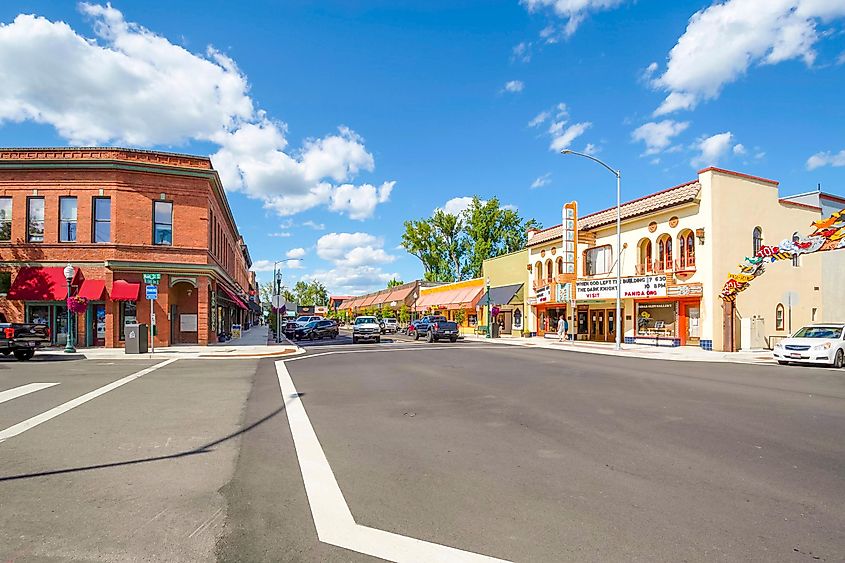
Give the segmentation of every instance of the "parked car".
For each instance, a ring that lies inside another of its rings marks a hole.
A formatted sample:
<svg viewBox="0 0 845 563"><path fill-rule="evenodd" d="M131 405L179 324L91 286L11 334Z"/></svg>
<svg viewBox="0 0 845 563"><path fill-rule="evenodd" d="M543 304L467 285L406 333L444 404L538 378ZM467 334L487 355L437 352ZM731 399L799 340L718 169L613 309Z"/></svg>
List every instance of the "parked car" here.
<svg viewBox="0 0 845 563"><path fill-rule="evenodd" d="M353 337L352 335L353 344L357 344L359 341L366 340L378 343L380 342L381 327L377 318L373 316L360 316L355 319L353 326Z"/></svg>
<svg viewBox="0 0 845 563"><path fill-rule="evenodd" d="M382 334L389 333L394 333L398 332L399 328L399 324L397 319L393 318L382 318L380 325L382 330Z"/></svg>
<svg viewBox="0 0 845 563"><path fill-rule="evenodd" d="M323 317L319 316L300 316L294 321L301 326L308 324L309 322L323 320Z"/></svg>
<svg viewBox="0 0 845 563"><path fill-rule="evenodd" d="M301 326L300 324L293 320L292 321L288 321L284 324L283 329L283 333L288 339L294 338L295 330Z"/></svg>
<svg viewBox="0 0 845 563"><path fill-rule="evenodd" d="M324 338L330 338L335 339L339 333L338 325L333 321L324 319L312 321L301 327L295 328L294 337L297 340L309 339L310 340L316 340Z"/></svg>
<svg viewBox="0 0 845 563"><path fill-rule="evenodd" d="M44 324L20 323L8 323L4 314L0 312L0 354L7 356L11 354L19 361L25 361L31 359L34 355L36 350L42 346L50 344L50 327Z"/></svg>
<svg viewBox="0 0 845 563"><path fill-rule="evenodd" d="M452 342L456 342L458 338L459 334L457 323L447 320L445 316L434 315L424 317L416 322L413 333L414 339L417 340L421 337L427 338L428 342L435 342L441 339L448 339Z"/></svg>
<svg viewBox="0 0 845 563"><path fill-rule="evenodd" d="M775 345L773 352L774 359L782 366L791 363L812 364L826 364L841 369L845 364L845 324L841 323L810 324L801 328L791 336L782 340Z"/></svg>

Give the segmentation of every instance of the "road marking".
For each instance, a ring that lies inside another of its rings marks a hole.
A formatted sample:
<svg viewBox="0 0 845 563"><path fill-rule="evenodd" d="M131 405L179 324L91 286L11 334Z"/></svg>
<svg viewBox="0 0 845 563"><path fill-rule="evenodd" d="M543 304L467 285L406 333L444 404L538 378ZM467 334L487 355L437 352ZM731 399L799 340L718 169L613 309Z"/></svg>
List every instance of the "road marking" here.
<svg viewBox="0 0 845 563"><path fill-rule="evenodd" d="M5 391L0 392L0 403L2 403L30 393L53 386L60 384L58 383L33 383L25 385Z"/></svg>
<svg viewBox="0 0 845 563"><path fill-rule="evenodd" d="M276 362L276 369L297 456L312 515L319 540L326 543L365 554L396 562L502 562L503 560L356 524L306 412L303 404L283 360Z"/></svg>
<svg viewBox="0 0 845 563"><path fill-rule="evenodd" d="M70 410L121 386L178 360L178 358L173 358L149 367L87 393L15 425L0 431L0 443L52 419Z"/></svg>
<svg viewBox="0 0 845 563"><path fill-rule="evenodd" d="M321 352L289 358L283 361L289 361L304 360L321 356L347 354L364 353L387 353L407 351L449 350L459 350L463 347L456 347L452 345L435 345L421 346L416 345L406 348L369 348L335 351ZM474 346L470 348L474 350L487 349L502 350L500 346L491 345L489 346Z"/></svg>

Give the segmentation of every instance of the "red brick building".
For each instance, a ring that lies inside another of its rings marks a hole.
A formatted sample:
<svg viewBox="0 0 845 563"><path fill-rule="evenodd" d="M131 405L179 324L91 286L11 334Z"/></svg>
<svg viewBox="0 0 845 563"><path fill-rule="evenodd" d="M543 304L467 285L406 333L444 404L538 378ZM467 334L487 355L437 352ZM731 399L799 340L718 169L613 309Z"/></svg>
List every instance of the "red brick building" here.
<svg viewBox="0 0 845 563"><path fill-rule="evenodd" d="M10 321L49 323L55 345L65 344L67 287L62 270L68 263L74 267L71 293L88 299L86 310L75 317L77 346L123 346L123 324L133 322L150 323L151 304L145 297L143 273L161 274L154 308L156 319L155 346L214 343L219 333L250 320L250 258L227 201L220 179L208 158L178 154L114 148L37 148L29 149L0 149L0 309Z"/></svg>

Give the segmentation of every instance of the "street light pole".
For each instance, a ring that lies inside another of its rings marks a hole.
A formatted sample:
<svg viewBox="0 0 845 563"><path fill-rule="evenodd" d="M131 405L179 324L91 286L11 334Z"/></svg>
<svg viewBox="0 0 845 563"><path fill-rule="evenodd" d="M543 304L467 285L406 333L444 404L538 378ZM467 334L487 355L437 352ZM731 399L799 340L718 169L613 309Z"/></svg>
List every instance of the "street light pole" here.
<svg viewBox="0 0 845 563"><path fill-rule="evenodd" d="M70 302L72 288L71 285L74 271L73 267L69 262L63 270L67 283L67 299L66 303L67 313L67 331L65 353L75 353L76 351L74 344L72 325L72 315L69 300Z"/></svg>
<svg viewBox="0 0 845 563"><path fill-rule="evenodd" d="M492 338L491 329L491 312L490 289L490 282L489 278L485 278L486 292L487 318L487 327L486 331L487 333L486 338Z"/></svg>
<svg viewBox="0 0 845 563"><path fill-rule="evenodd" d="M621 253L622 249L621 242L621 170L614 169L601 160L591 155L566 149L563 149L560 154L580 156L591 160L601 165L611 172L615 176L617 181L616 192L617 197L616 214L616 249L617 253L616 268L616 282L617 286L616 297L616 311L615 350L621 350L622 327L621 310Z"/></svg>

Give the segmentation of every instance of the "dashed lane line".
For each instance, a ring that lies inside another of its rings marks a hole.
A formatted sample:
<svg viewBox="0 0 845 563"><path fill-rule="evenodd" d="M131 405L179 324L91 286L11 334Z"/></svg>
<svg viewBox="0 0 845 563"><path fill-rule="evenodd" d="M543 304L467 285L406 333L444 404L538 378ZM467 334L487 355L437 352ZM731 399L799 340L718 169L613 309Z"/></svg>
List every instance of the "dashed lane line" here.
<svg viewBox="0 0 845 563"><path fill-rule="evenodd" d="M27 394L60 384L58 383L32 383L1 392L0 393L0 403L6 402Z"/></svg>
<svg viewBox="0 0 845 563"><path fill-rule="evenodd" d="M172 358L139 371L94 390L17 424L0 431L0 444L8 439L16 436L54 418L104 394L174 362L179 358Z"/></svg>

